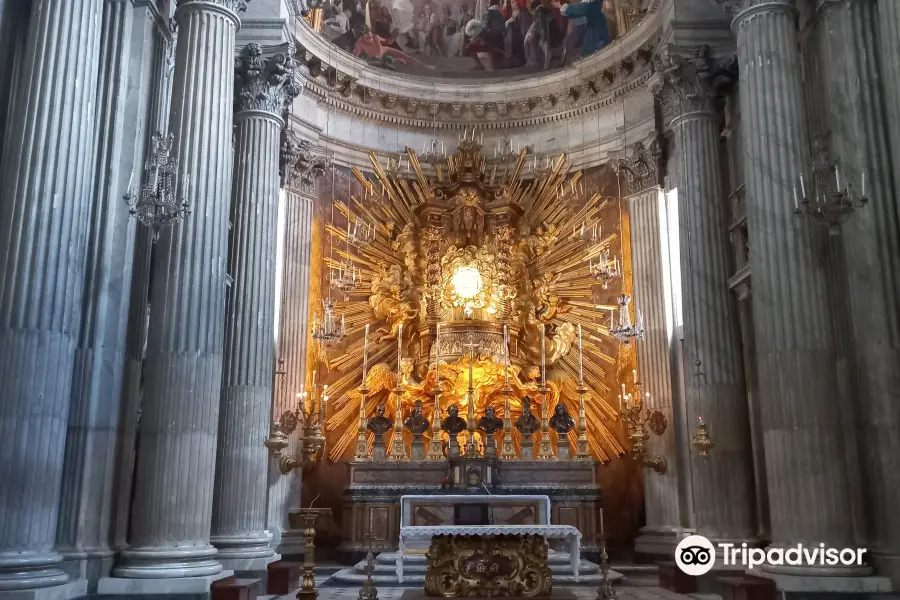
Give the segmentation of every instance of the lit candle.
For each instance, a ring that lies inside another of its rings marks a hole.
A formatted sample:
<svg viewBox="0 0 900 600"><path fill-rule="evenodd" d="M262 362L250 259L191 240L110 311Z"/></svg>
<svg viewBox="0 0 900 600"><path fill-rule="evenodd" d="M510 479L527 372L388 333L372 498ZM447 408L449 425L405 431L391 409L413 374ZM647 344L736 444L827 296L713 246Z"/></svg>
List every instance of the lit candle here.
<svg viewBox="0 0 900 600"><path fill-rule="evenodd" d="M622 396L624 398L626 398L626 387L624 383L621 384Z"/></svg>
<svg viewBox="0 0 900 600"><path fill-rule="evenodd" d="M317 372L315 369L312 374L312 385L313 393L315 393Z"/></svg>
<svg viewBox="0 0 900 600"><path fill-rule="evenodd" d="M508 327L505 323L503 328L504 338L504 344L505 366L505 384L508 385L509 383L509 348Z"/></svg>
<svg viewBox="0 0 900 600"><path fill-rule="evenodd" d="M614 311L610 310L610 317L609 330L611 333L614 327Z"/></svg>
<svg viewBox="0 0 900 600"><path fill-rule="evenodd" d="M403 326L400 322L398 330L398 356L397 360L398 370L398 385L401 383L399 379L401 372L402 345L402 334Z"/></svg>
<svg viewBox="0 0 900 600"><path fill-rule="evenodd" d="M704 424L703 421L702 416L698 416L699 425L702 426Z"/></svg>
<svg viewBox="0 0 900 600"><path fill-rule="evenodd" d="M582 329L582 325L578 323L578 332L579 354L579 384L583 384L583 350Z"/></svg>
<svg viewBox="0 0 900 600"><path fill-rule="evenodd" d="M633 380L635 383L638 382L637 371L636 369L633 369L632 373L633 375Z"/></svg>
<svg viewBox="0 0 900 600"><path fill-rule="evenodd" d="M364 385L366 379L367 371L368 349L368 344L369 324L366 323L364 333L364 353L363 370L363 374L362 378Z"/></svg>
<svg viewBox="0 0 900 600"><path fill-rule="evenodd" d="M324 420L326 405L328 399L327 392L328 385L327 384L323 386L323 392L319 406L319 422L324 424Z"/></svg>
<svg viewBox="0 0 900 600"><path fill-rule="evenodd" d="M301 392L296 394L297 400L298 410L303 408L303 395L302 390Z"/></svg>
<svg viewBox="0 0 900 600"><path fill-rule="evenodd" d="M799 205L797 193L796 186L793 186L793 197L795 210L799 209Z"/></svg>
<svg viewBox="0 0 900 600"><path fill-rule="evenodd" d="M544 386L546 382L546 374L545 351L545 324L541 323L541 353L542 375L541 373L542 381L542 386Z"/></svg>

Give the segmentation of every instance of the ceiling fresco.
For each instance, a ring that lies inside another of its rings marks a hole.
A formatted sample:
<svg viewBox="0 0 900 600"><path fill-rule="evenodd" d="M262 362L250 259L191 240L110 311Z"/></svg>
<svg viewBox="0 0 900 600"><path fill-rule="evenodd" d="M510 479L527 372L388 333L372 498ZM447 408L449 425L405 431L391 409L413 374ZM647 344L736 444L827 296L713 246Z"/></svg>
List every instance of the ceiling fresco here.
<svg viewBox="0 0 900 600"><path fill-rule="evenodd" d="M646 12L643 0L324 0L324 4L306 17L312 27L340 49L379 67L395 71L434 76L457 75L471 76L478 73L502 71L506 75L557 69L601 50L638 23Z"/></svg>

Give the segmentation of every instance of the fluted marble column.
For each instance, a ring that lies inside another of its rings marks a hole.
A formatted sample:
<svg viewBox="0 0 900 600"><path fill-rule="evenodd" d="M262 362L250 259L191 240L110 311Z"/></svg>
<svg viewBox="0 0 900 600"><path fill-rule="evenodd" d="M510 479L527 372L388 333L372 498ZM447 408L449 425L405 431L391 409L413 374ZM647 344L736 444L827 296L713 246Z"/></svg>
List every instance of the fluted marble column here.
<svg viewBox="0 0 900 600"><path fill-rule="evenodd" d="M681 466L678 456L680 448L678 431L685 427L679 410L675 410L674 405L684 403L671 366L676 350L675 330L680 314L674 314L680 303L677 233L670 225L672 214L665 194L659 185L661 152L658 143L654 140L647 144L635 144L631 157L618 161L619 170L624 172L629 190L628 203L634 280L633 285L634 305L642 307L645 315L645 336L636 346L639 378L650 397L646 404L648 409L662 412L669 423L662 436L652 436L648 442L648 455L666 457L667 469L663 474L645 470L644 495L646 522L635 542L635 552L645 555L671 555L678 540L677 530L686 525L681 519L683 495L689 476Z"/></svg>
<svg viewBox="0 0 900 600"><path fill-rule="evenodd" d="M114 545L117 550L126 548L132 498L132 489L138 422L142 392L143 362L148 328L150 271L153 246L151 229L142 226L136 230L133 255L126 330L124 369L118 437L118 449L116 483L116 510L114 530ZM152 57L149 62L149 85L146 118L148 125L141 143L146 148L155 132L167 132L172 91L172 72L175 44L170 22L154 11L152 3L146 8L151 13L143 24L144 34L151 39Z"/></svg>
<svg viewBox="0 0 900 600"><path fill-rule="evenodd" d="M735 302L728 288L730 250L726 242L727 229L720 157L720 133L722 117L717 84L736 76L733 59L714 59L708 46L699 46L691 57L670 56L658 62L659 81L655 89L672 119L671 123L680 165L678 197L679 201L680 256L684 310L685 388L689 434L694 432L701 416L716 438L715 451L707 460L691 453L693 495L697 532L709 538L741 542L749 540L755 532L753 470L748 408L744 381Z"/></svg>
<svg viewBox="0 0 900 600"><path fill-rule="evenodd" d="M231 193L235 31L239 25L238 12L247 8L242 0L180 0L175 14L178 30L170 128L175 137L180 175L188 174L190 183L178 186L193 212L182 221L164 231L155 248L156 264L151 283L151 310L132 517L131 548L121 553L123 563L113 572L117 577L158 579L214 575L223 569L215 558L217 551L209 542L223 356L229 209Z"/></svg>
<svg viewBox="0 0 900 600"><path fill-rule="evenodd" d="M0 590L46 587L64 583L67 578L59 568L61 556L54 550L66 430L72 387L72 373L81 322L86 259L86 238L90 223L101 15L103 0L63 0L34 5L28 28L24 68L16 92L16 116L11 120L0 171L0 387L4 394L0 406L0 479Z"/></svg>
<svg viewBox="0 0 900 600"><path fill-rule="evenodd" d="M273 387L276 245L281 135L285 109L298 90L294 82L292 48L285 48L283 52L265 57L260 46L252 44L243 49L237 63L234 193L232 213L233 223L230 257L230 272L234 280L226 316L226 342L213 508L212 541L219 551L219 558L227 568L246 570L264 569L273 552L266 532L268 452L263 443L269 434Z"/></svg>
<svg viewBox="0 0 900 600"><path fill-rule="evenodd" d="M100 60L102 65L98 103L99 115L94 208L89 236L89 254L83 324L76 357L68 427L59 521L57 529L57 549L63 556L70 576L89 579L89 591L98 578L108 573L113 563L112 530L118 489L115 468L124 360L126 314L131 275L136 221L129 214L129 208L122 199L132 174L141 170L146 116L141 98L142 90L128 84L142 68L147 47L140 12L134 20L135 7L126 0L105 0Z"/></svg>
<svg viewBox="0 0 900 600"><path fill-rule="evenodd" d="M831 309L827 301L825 262L825 232L819 226L794 215L792 193L801 171L807 167L808 147L801 89L803 85L796 39L796 12L791 0L717 0L736 12L732 25L737 37L747 198L750 262L753 279L754 324L770 511L772 544L776 546L824 543L838 548L852 545L853 535L849 513L850 503L835 371ZM826 574L857 572L854 568L808 568Z"/></svg>

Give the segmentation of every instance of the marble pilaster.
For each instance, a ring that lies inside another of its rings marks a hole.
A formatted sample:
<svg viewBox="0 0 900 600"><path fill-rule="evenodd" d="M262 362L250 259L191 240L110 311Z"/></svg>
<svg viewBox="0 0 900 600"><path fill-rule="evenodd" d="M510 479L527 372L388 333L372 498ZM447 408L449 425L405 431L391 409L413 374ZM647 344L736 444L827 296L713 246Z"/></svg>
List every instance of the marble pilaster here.
<svg viewBox="0 0 900 600"><path fill-rule="evenodd" d="M895 36L900 32L900 9L895 2L888 6L873 0L830 0L819 7L817 36L829 146L841 170L841 178L860 192L863 172L866 176L866 193L872 200L847 220L837 241L842 244L844 287L848 302L852 372L850 417L858 421L860 457L867 517L865 542L877 567L900 583L900 516L895 508L900 504L900 478L895 457L900 456L900 372L895 366L900 363L900 216L898 212L896 170L900 165L900 109L893 104L900 101L900 86L890 79L898 73L900 45L896 39L884 39L884 35ZM880 28L881 36L871 35Z"/></svg>
<svg viewBox="0 0 900 600"><path fill-rule="evenodd" d="M315 213L316 175L321 172L322 163L312 152L308 142L297 140L291 132L285 132L282 144L282 176L286 192L283 207L284 223L281 289L273 418L278 419L285 411L296 409L296 394L302 389L309 389L307 365L311 287L311 266L313 259L313 218ZM269 462L269 485L268 528L273 535L277 551L284 556L296 556L303 553L303 533L289 527L288 512L300 508L301 469L282 476L274 460ZM299 428L288 436L290 446L283 452L294 456L298 451Z"/></svg>
<svg viewBox="0 0 900 600"><path fill-rule="evenodd" d="M691 453L693 497L697 532L711 539L745 542L755 534L753 468L747 399L744 381L736 304L728 289L729 265L720 145L721 113L719 85L736 77L734 61L713 58L709 47L699 46L690 57L670 55L656 62L660 78L654 88L671 120L675 149L679 156L679 202L680 256L684 310L684 336L685 364L688 370L685 388L689 432L693 432L700 417L707 423L716 440L715 452L706 459Z"/></svg>
<svg viewBox="0 0 900 600"><path fill-rule="evenodd" d="M113 563L112 528L116 491L115 468L124 360L125 330L134 245L135 223L123 198L131 174L142 164L143 146L135 141L143 139L145 123L144 96L138 86L129 86L130 81L141 78L145 47L140 29L133 31L135 7L124 0L105 0L100 60L101 68L98 102L97 157L95 168L94 206L88 238L88 259L83 319L75 362L71 406L69 416L56 548L64 557L66 569L73 578L89 579L89 590L100 576L107 574Z"/></svg>
<svg viewBox="0 0 900 600"><path fill-rule="evenodd" d="M276 244L279 191L280 145L286 107L298 91L293 75L292 47L278 49L287 52L264 56L261 46L250 44L242 50L236 64L237 80L235 115L235 167L234 171L230 271L234 281L226 311L226 345L213 505L212 540L225 567L243 570L260 570L274 554L266 532L268 452L263 443L269 435L273 392Z"/></svg>
<svg viewBox="0 0 900 600"><path fill-rule="evenodd" d="M117 493L114 532L114 548L120 550L126 548L132 498L131 494L142 389L142 379L149 314L149 283L153 244L150 228L138 227L135 235L126 330L124 368L118 436L118 453L116 471ZM144 20L135 19L135 34L148 39L152 54L149 60L147 81L146 132L141 142L146 149L154 133L167 131L172 90L172 67L174 63L175 42L169 21L151 10Z"/></svg>
<svg viewBox="0 0 900 600"><path fill-rule="evenodd" d="M717 0L735 13L732 26L737 36L745 166L753 310L767 479L770 503L771 534L773 546L822 543L839 548L853 544L852 522L847 517L850 506L834 360L833 336L827 290L825 233L819 226L793 214L793 188L808 161L806 126L801 88L803 84L796 38L796 10L790 0ZM824 574L859 573L854 567L811 567L811 571ZM794 567L796 573L808 568Z"/></svg>
<svg viewBox="0 0 900 600"><path fill-rule="evenodd" d="M132 514L130 548L121 553L122 563L114 571L115 577L159 580L211 576L222 572L210 534L223 354L229 207L231 198L232 146L235 36L239 23L238 12L247 8L242 0L179 0L174 16L178 26L170 126L179 163L179 188L192 213L172 227L164 229L154 249L155 268L151 280L151 307Z"/></svg>
<svg viewBox="0 0 900 600"><path fill-rule="evenodd" d="M59 568L62 558L54 549L59 508L67 422L72 392L72 374L81 325L87 255L87 235L90 228L94 153L96 138L96 106L103 0L65 0L35 4L28 24L22 70L16 87L15 112L5 139L0 178L0 384L5 399L0 403L0 450L3 486L0 490L0 590L19 590L64 584L68 578Z"/></svg>
<svg viewBox="0 0 900 600"><path fill-rule="evenodd" d="M684 472L675 456L678 452L677 433L683 424L674 406L683 402L672 368L672 362L677 351L675 306L680 303L680 290L676 290L678 271L677 230L670 226L673 217L664 192L659 185L661 150L654 139L648 144L636 144L631 157L618 161L619 169L624 172L630 193L627 199L630 224L634 301L645 313L645 336L636 346L639 377L645 390L651 394L647 404L648 409L662 412L669 423L662 436L652 436L648 442L648 455L667 457L667 468L663 474L645 470L644 493L646 522L635 541L635 552L645 555L671 555L678 540L676 531L685 525L681 518L682 500L689 474Z"/></svg>

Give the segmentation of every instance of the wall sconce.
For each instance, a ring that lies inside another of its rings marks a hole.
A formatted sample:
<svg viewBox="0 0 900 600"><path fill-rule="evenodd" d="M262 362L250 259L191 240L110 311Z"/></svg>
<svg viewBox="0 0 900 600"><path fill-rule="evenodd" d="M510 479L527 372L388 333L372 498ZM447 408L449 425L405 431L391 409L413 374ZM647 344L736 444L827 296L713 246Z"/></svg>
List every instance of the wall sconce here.
<svg viewBox="0 0 900 600"><path fill-rule="evenodd" d="M709 450L715 446L715 442L710 436L707 426L703 421L702 416L698 417L699 424L696 432L692 439L692 444L697 451L699 457L704 457L704 458L709 456Z"/></svg>
<svg viewBox="0 0 900 600"><path fill-rule="evenodd" d="M641 395L642 384L635 379L634 385L636 394L625 394L625 387L622 383L622 395L620 395L623 417L628 429L628 437L632 446L632 453L642 464L660 474L666 473L667 467L667 459L662 456L646 456L646 442L651 438L648 429L658 436L662 435L667 427L667 418L659 411L644 410L644 398L650 398L650 394Z"/></svg>
<svg viewBox="0 0 900 600"><path fill-rule="evenodd" d="M322 386L317 414L314 415L312 401L315 397L319 387L314 384L312 397L309 405L305 406L306 393L297 393L298 407L296 411L285 411L278 421L273 422L269 438L264 441L264 446L269 450L271 457L277 460L282 474L287 474L296 469L309 470L321 460L326 443L324 432L324 410L327 400L327 386ZM282 451L288 446L288 437L302 422L304 435L299 438L299 457L285 456Z"/></svg>

